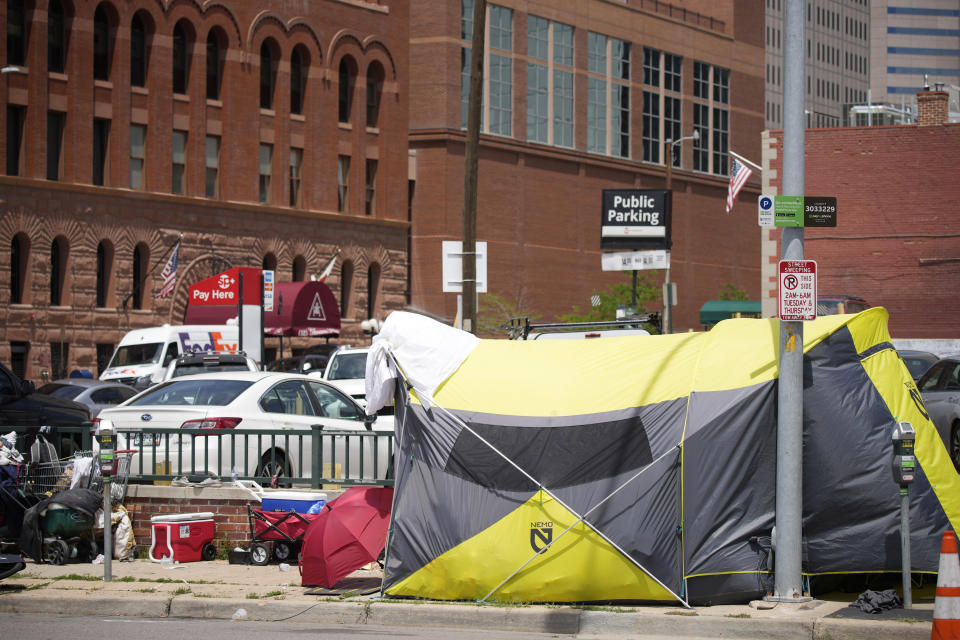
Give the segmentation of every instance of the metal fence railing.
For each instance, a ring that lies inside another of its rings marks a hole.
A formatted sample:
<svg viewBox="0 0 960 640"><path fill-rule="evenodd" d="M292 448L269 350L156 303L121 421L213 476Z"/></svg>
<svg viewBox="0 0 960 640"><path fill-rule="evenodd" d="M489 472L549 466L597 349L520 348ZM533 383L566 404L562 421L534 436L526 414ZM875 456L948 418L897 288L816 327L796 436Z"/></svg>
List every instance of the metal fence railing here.
<svg viewBox="0 0 960 640"><path fill-rule="evenodd" d="M130 462L129 479L131 483L165 482L184 477L194 483L207 477L254 480L262 484L305 485L315 488L330 484L393 486L393 468L394 432L387 430L328 430L313 424L309 429L254 429L232 430L162 428L117 429L117 448L135 450ZM46 436L61 457L67 457L77 450L90 451L93 440L93 424L74 427L59 427ZM18 443L30 433L35 433L38 427L7 427L18 433Z"/></svg>

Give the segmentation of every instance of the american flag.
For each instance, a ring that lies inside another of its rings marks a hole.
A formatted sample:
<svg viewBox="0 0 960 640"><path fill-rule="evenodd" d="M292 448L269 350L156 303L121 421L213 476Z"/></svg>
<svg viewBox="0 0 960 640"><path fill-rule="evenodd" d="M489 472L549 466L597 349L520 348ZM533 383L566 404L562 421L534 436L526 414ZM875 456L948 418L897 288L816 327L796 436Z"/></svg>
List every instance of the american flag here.
<svg viewBox="0 0 960 640"><path fill-rule="evenodd" d="M745 165L741 163L735 158L731 158L732 162L731 167L730 179L726 204L726 213L730 213L739 192L749 178L752 174L752 170Z"/></svg>
<svg viewBox="0 0 960 640"><path fill-rule="evenodd" d="M180 245L179 240L161 273L164 279L163 285L155 297L162 298L169 296L172 292L175 284L178 264L178 256Z"/></svg>

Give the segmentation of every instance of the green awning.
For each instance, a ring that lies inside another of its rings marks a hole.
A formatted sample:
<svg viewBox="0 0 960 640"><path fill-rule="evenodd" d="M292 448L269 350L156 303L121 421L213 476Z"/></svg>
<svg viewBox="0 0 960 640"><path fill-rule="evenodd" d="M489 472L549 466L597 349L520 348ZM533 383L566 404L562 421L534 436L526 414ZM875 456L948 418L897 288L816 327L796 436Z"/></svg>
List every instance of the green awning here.
<svg viewBox="0 0 960 640"><path fill-rule="evenodd" d="M734 317L748 317L761 318L761 301L755 301L723 300L709 300L700 308L700 321L702 325L709 326L715 325L722 320Z"/></svg>

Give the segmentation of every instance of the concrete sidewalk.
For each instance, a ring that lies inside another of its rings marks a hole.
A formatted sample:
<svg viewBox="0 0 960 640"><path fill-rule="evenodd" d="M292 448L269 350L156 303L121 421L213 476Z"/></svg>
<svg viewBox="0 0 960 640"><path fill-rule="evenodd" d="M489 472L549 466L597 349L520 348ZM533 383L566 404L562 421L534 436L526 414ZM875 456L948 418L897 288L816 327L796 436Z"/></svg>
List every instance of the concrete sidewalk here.
<svg viewBox="0 0 960 640"><path fill-rule="evenodd" d="M256 566L230 564L223 560L170 565L137 560L112 563L112 582L103 582L104 565L80 564L54 565L29 563L24 571L0 582L0 612L86 615L95 611L97 615L151 617L242 619L270 621L287 620L331 624L464 628L553 633L588 638L651 638L661 636L684 638L768 638L776 640L884 640L926 640L930 637L933 602L915 598L914 610L893 610L872 618L848 608L849 600L817 600L801 605L760 603L703 607L687 610L681 607L633 606L592 607L557 605L520 606L380 599L378 594L351 597L306 595L296 565L283 572L278 565ZM380 579L380 570L360 570L350 577Z"/></svg>

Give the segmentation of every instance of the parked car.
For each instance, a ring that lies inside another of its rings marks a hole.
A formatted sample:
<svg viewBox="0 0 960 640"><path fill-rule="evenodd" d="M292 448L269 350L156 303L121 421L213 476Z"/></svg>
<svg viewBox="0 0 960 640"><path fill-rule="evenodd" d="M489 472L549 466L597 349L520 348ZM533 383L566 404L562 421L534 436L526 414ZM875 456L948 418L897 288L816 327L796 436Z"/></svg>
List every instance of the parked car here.
<svg viewBox="0 0 960 640"><path fill-rule="evenodd" d="M240 474L269 478L276 475L310 478L311 425L318 424L329 430L373 430L376 417L366 415L362 407L334 386L316 377L292 373L248 371L231 371L177 377L154 386L121 405L101 412L99 420L110 420L119 435L119 446L127 448L142 448L141 454L135 454L130 466L135 474L140 467L139 455L146 455L144 470L152 474L154 462L174 474L230 473L236 465ZM337 436L334 446L324 449L323 463L349 465L349 478L384 478L387 471L391 452L388 447L388 438L358 438L350 443L349 452L343 437ZM211 438L189 434L172 436L169 443L129 431L151 428L209 429ZM276 436L272 444L270 435L243 434L252 429L275 429L289 431L291 437ZM376 449L377 470L373 469L374 445ZM360 454L360 446L364 446L363 469Z"/></svg>
<svg viewBox="0 0 960 640"><path fill-rule="evenodd" d="M914 380L916 382L939 360L938 356L930 352L918 350L898 350L898 353L906 365Z"/></svg>
<svg viewBox="0 0 960 640"><path fill-rule="evenodd" d="M866 300L860 297L847 295L836 295L822 294L817 296L817 316L841 314L855 314L872 307Z"/></svg>
<svg viewBox="0 0 960 640"><path fill-rule="evenodd" d="M922 376L917 385L930 418L936 427L956 467L960 472L960 356L943 358L936 363Z"/></svg>
<svg viewBox="0 0 960 640"><path fill-rule="evenodd" d="M226 353L210 352L193 352L183 354L170 362L163 376L163 380L169 380L173 378L196 374L231 371L258 371L257 361L241 352Z"/></svg>
<svg viewBox="0 0 960 640"><path fill-rule="evenodd" d="M363 405L365 404L365 377L367 356L370 350L368 347L343 347L332 354L326 368L323 378L332 383Z"/></svg>
<svg viewBox="0 0 960 640"><path fill-rule="evenodd" d="M46 383L37 389L36 393L58 398L70 400L81 403L87 407L91 417L96 417L102 409L115 406L129 399L139 392L133 387L113 381L104 381L87 378L65 378Z"/></svg>
<svg viewBox="0 0 960 640"><path fill-rule="evenodd" d="M312 375L322 376L330 355L312 354L304 354L297 356L293 356L276 360L270 363L266 366L266 370L271 371L302 373Z"/></svg>
<svg viewBox="0 0 960 640"><path fill-rule="evenodd" d="M22 380L4 365L0 363L0 428L11 426L37 427L37 430L30 430L25 437L18 438L16 445L19 452L26 453L36 438L40 427L51 427L46 436L48 440L58 447L60 454L67 454L79 446L79 434L59 436L56 427L74 427L90 421L90 412L86 406L74 401L36 393L34 383L29 380Z"/></svg>

